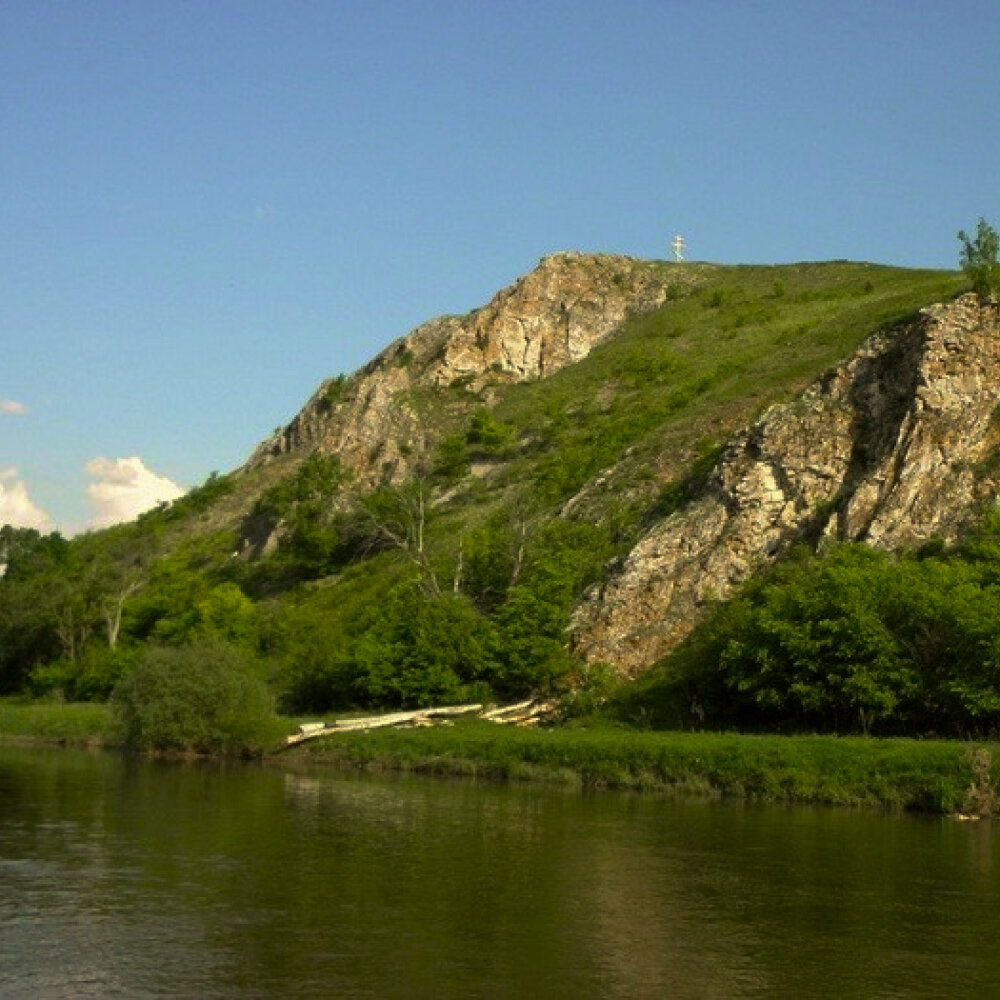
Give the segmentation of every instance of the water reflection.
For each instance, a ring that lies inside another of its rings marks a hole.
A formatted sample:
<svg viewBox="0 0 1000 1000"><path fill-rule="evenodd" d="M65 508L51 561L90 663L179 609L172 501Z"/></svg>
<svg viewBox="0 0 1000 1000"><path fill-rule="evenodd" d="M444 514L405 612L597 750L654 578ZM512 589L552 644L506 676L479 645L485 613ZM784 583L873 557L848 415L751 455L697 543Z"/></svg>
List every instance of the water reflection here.
<svg viewBox="0 0 1000 1000"><path fill-rule="evenodd" d="M1000 970L988 942L998 932L996 838L990 825L819 810L781 809L400 778L371 779L223 764L181 766L95 755L0 748L0 995L60 997L110 996L301 997L893 997L990 995Z"/></svg>

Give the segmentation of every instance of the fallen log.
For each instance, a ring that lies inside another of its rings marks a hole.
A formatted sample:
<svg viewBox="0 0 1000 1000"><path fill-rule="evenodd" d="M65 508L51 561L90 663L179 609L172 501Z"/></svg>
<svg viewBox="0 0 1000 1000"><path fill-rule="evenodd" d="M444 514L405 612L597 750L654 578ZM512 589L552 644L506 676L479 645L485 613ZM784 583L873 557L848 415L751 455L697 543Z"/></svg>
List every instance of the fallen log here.
<svg viewBox="0 0 1000 1000"><path fill-rule="evenodd" d="M533 726L542 720L555 714L558 706L556 701L539 701L532 699L525 702L496 709L491 712L483 714L482 718L487 719L496 723L521 726Z"/></svg>
<svg viewBox="0 0 1000 1000"><path fill-rule="evenodd" d="M497 721L506 720L507 716L518 714L529 708L535 703L535 699L531 698L521 702L505 706L500 706L482 713L481 718L485 720Z"/></svg>
<svg viewBox="0 0 1000 1000"><path fill-rule="evenodd" d="M341 732L355 732L385 727L422 724L435 719L481 712L483 707L480 703L456 706L444 706L349 719L336 720L332 723L308 723L300 725L299 733L288 736L285 743L286 747L294 745L309 739Z"/></svg>
<svg viewBox="0 0 1000 1000"><path fill-rule="evenodd" d="M449 717L477 713L480 718L499 724L507 724L521 726L532 726L557 712L557 701L539 701L533 698L521 702L484 711L482 704L470 704L455 706L441 706L379 715L336 720L331 723L304 723L299 726L299 732L286 738L285 746L289 747L313 738L340 733L357 732L386 727L411 727L436 725L436 720L445 720Z"/></svg>

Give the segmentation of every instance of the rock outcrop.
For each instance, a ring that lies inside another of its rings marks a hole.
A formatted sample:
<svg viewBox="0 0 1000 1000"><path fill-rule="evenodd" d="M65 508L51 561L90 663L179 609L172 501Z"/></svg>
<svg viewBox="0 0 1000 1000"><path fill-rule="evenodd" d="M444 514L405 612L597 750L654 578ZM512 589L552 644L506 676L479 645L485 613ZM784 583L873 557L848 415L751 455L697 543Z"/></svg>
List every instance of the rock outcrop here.
<svg viewBox="0 0 1000 1000"><path fill-rule="evenodd" d="M302 410L288 425L257 447L245 467L253 467L285 454L318 450L338 454L362 485L401 480L411 472L415 457L428 447L429 423L420 416L411 399L414 389L459 386L474 394L487 390L490 384L544 378L586 356L598 344L615 333L629 314L647 311L663 303L671 285L697 282L705 266L674 267L617 255L566 252L544 257L536 269L501 291L485 306L462 317L443 317L428 322L396 341L351 378L325 381Z"/></svg>
<svg viewBox="0 0 1000 1000"><path fill-rule="evenodd" d="M447 385L460 378L471 378L473 386L488 373L502 373L521 381L545 377L585 357L593 347L618 330L628 314L653 310L665 301L667 281L696 273L689 269L673 271L632 258L612 255L590 255L566 252L544 258L539 267L496 295L488 305L470 315L445 343L442 358L431 367L430 378L437 385Z"/></svg>
<svg viewBox="0 0 1000 1000"><path fill-rule="evenodd" d="M884 548L915 545L933 536L951 539L977 504L996 497L1000 481L1000 323L997 308L967 295L946 306L933 306L907 325L873 335L851 359L822 378L794 402L773 406L752 426L728 443L703 496L655 526L602 585L589 593L573 618L573 646L586 661L607 661L630 677L653 665L690 632L710 598L725 597L749 575L799 541L860 540Z"/></svg>

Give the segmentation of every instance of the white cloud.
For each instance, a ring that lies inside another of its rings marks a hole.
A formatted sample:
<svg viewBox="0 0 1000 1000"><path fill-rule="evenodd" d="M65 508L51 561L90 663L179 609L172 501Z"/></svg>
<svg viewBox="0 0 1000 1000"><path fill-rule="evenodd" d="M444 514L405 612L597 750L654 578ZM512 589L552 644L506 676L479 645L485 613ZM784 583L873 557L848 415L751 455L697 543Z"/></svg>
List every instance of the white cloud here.
<svg viewBox="0 0 1000 1000"><path fill-rule="evenodd" d="M149 470L138 456L118 459L96 458L86 464L86 472L96 480L88 486L86 492L95 514L88 525L93 528L101 528L132 519L161 502L173 500L183 495L185 491L168 479Z"/></svg>
<svg viewBox="0 0 1000 1000"><path fill-rule="evenodd" d="M26 405L16 401L0 398L0 414L5 415L24 415L29 411Z"/></svg>
<svg viewBox="0 0 1000 1000"><path fill-rule="evenodd" d="M18 478L17 469L13 467L0 468L0 525L8 524L14 527L33 528L42 531L52 530L52 525L48 514L32 500L24 482Z"/></svg>

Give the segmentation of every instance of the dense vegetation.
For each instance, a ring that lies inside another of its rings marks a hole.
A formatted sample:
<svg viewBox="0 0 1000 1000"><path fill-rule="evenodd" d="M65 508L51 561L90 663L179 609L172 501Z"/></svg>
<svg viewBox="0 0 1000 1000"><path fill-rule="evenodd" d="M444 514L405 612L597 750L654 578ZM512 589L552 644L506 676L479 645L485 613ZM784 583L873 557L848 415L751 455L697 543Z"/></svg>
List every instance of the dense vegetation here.
<svg viewBox="0 0 1000 1000"><path fill-rule="evenodd" d="M627 551L650 522L695 496L724 439L770 403L793 395L873 332L967 286L962 275L837 263L700 269L696 281L673 287L663 308L630 319L623 330L581 362L543 381L512 385L500 379L479 393L464 385L412 393L411 404L435 433L410 481L362 492L336 458L318 454L257 473L214 477L181 500L129 524L72 539L3 527L0 540L0 692L73 699L122 699L153 662L188 671L207 648L225 648L232 674L264 678L286 712L421 704L575 689L577 711L588 709L587 686L605 693L607 672L583 669L566 651L566 629L571 609L611 560ZM870 682L846 666L829 703L802 698L794 681L786 693L739 685L759 667L741 635L768 638L767 609L783 601L804 619L812 602L849 603L850 587L835 581L846 572L890 573L883 557L846 553L831 557L823 591L778 598L779 574L719 614L662 680L665 701L650 700L641 711L668 721L663 705L695 692L717 723L848 729L989 728L996 724L987 691L970 717L971 695L954 695L945 715L933 714L944 689L915 693L913 677L931 651L909 654L906 670L890 666L914 638L894 620L863 633ZM910 595L961 571L977 589L982 629L994 606L984 560L950 554L910 560ZM351 391L350 378L331 382L329 410ZM837 641L813 636L814 662ZM795 560L777 573L811 575ZM939 612L964 625L970 618L954 608ZM783 647L779 636L767 639L779 661ZM718 646L723 667L708 662ZM967 642L988 642L985 630Z"/></svg>
<svg viewBox="0 0 1000 1000"><path fill-rule="evenodd" d="M859 544L840 545L821 555L802 547L767 573L749 582L735 598L719 604L682 647L621 700L624 712L647 712L661 723L680 722L693 703L713 726L800 731L995 736L1000 729L1000 517L992 512L970 531L963 543L950 549L928 544L918 552L890 554Z"/></svg>

